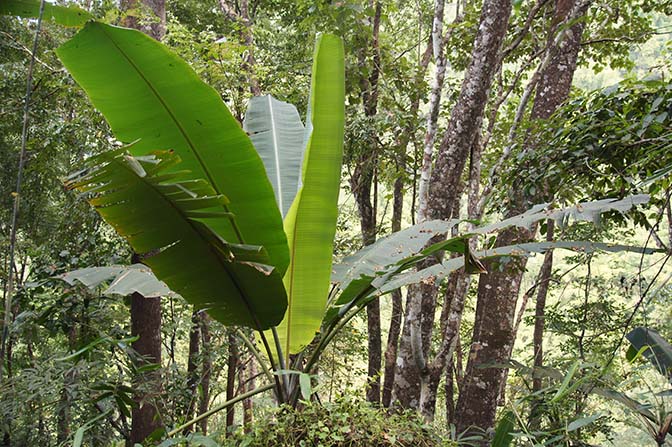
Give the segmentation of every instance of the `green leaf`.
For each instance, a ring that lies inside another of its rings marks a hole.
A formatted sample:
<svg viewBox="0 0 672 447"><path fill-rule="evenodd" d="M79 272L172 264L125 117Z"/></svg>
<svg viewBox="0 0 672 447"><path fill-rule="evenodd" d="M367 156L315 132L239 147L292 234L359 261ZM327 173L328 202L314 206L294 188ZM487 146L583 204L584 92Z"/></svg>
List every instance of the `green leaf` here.
<svg viewBox="0 0 672 447"><path fill-rule="evenodd" d="M189 435L187 441L188 441L188 445L206 447L221 447L216 441L211 438L197 433L193 434Z"/></svg>
<svg viewBox="0 0 672 447"><path fill-rule="evenodd" d="M80 27L92 18L91 14L84 10L76 6L61 6L55 5L49 2L45 2L43 20L48 20L67 27ZM41 1L37 0L3 0L0 3L0 15L8 15L17 16L25 18L38 18Z"/></svg>
<svg viewBox="0 0 672 447"><path fill-rule="evenodd" d="M188 213L201 207L212 207L214 203L226 204L226 198L217 194L205 180L163 181L165 169L179 162L175 154L165 152L137 159L119 151L114 151L89 160L90 169L76 175L69 180L68 187L94 192L89 199L100 215L124 237L159 279L166 283L171 289L199 308L206 309L211 316L224 324L242 325L259 330L266 329L280 322L287 306L286 296L280 274L269 264L270 260L262 247L234 244L229 243L215 234L210 225L230 217L202 218L189 217Z"/></svg>
<svg viewBox="0 0 672 447"><path fill-rule="evenodd" d="M594 422L602 416L601 414L596 414L587 417L579 418L575 420L568 424L567 429L568 432L574 431L579 429Z"/></svg>
<svg viewBox="0 0 672 447"><path fill-rule="evenodd" d="M643 327L637 327L627 334L626 337L631 344L637 351L642 353L657 370L672 382L672 345L656 331L652 329Z"/></svg>
<svg viewBox="0 0 672 447"><path fill-rule="evenodd" d="M463 235L436 243L426 248L422 248L431 237L437 234L429 230L432 226L436 228L450 228L454 222L433 221L411 227L367 247L344 261L336 270L343 272L342 281L338 287L343 289L330 304L323 319L322 327L326 328L332 324L336 318L342 316L355 306L361 308L379 295L381 288L400 273L413 267L423 260L440 250L462 253L468 248L466 240L471 234ZM397 261L390 265L385 262ZM399 258L402 254L408 256ZM358 253L364 252L363 256ZM359 275L357 279L353 277Z"/></svg>
<svg viewBox="0 0 672 447"><path fill-rule="evenodd" d="M157 150L173 150L183 162L166 172L189 171L183 179L206 179L218 195L225 195L231 203L217 210L235 214L235 223L228 219L213 220L210 225L215 234L226 241L262 246L267 250L271 264L283 275L289 261L288 248L280 214L262 162L249 139L227 108L216 91L201 81L187 64L163 45L138 31L111 26L90 21L77 35L59 48L57 54L74 78L84 89L93 103L104 115L118 139L127 143L139 140L130 150L133 155L145 155ZM211 211L211 207L201 211Z"/></svg>
<svg viewBox="0 0 672 447"><path fill-rule="evenodd" d="M643 355L646 350L650 349L650 346L646 345L641 348L638 351L633 345L629 346L626 352L626 358L630 363L634 363L637 360Z"/></svg>
<svg viewBox="0 0 672 447"><path fill-rule="evenodd" d="M291 259L284 281L288 296L288 311L278 330L285 355L299 352L311 341L319 329L326 305L332 261L332 253L338 210L337 204L340 185L344 124L344 51L341 39L333 35L325 34L318 37L315 52L309 109L308 129L310 133L304 157L301 187L284 221L284 226L290 248Z"/></svg>
<svg viewBox="0 0 672 447"><path fill-rule="evenodd" d="M554 241L552 242L537 242L501 247L495 249L475 251L475 255L479 260L500 258L506 256L528 256L533 253L543 253L551 249L563 249L586 253L598 251L616 252L625 251L648 254L656 253L660 250L641 247L580 241ZM417 271L406 272L391 278L388 282L379 285L380 293L388 293L403 286L430 280L439 281L445 278L451 273L464 266L464 260L462 256L454 258L446 259L442 263Z"/></svg>
<svg viewBox="0 0 672 447"><path fill-rule="evenodd" d="M501 417L497 425L491 447L508 447L511 443L513 439L513 435L510 433L513 431L515 423L515 415L512 410L508 410Z"/></svg>
<svg viewBox="0 0 672 447"><path fill-rule="evenodd" d="M73 442L72 447L81 447L83 440L84 435L86 431L94 425L97 421L106 417L110 414L111 410L109 410L102 413L90 420L85 423L84 425L77 429L73 438Z"/></svg>
<svg viewBox="0 0 672 447"><path fill-rule="evenodd" d="M73 440L73 447L81 447L83 441L83 437L85 432L88 428L89 427L85 425L85 426L80 427L75 433Z"/></svg>
<svg viewBox="0 0 672 447"><path fill-rule="evenodd" d="M300 389L303 399L307 401L311 399L312 391L311 376L306 373L299 373L299 381Z"/></svg>
<svg viewBox="0 0 672 447"><path fill-rule="evenodd" d="M278 206L284 217L287 213L298 191L301 172L301 163L304 150L304 126L295 107L291 104L275 99L270 94L250 99L243 124L243 128L247 131L254 146L261 157L270 181L273 186Z"/></svg>
<svg viewBox="0 0 672 447"><path fill-rule="evenodd" d="M652 422L656 422L656 416L648 409L646 405L639 402L629 397L625 394L609 388L595 387L592 392L599 395L620 403L629 409L641 415Z"/></svg>
<svg viewBox="0 0 672 447"><path fill-rule="evenodd" d="M341 289L347 288L350 282L359 278L363 275L370 276L383 271L386 266L392 265L410 256L420 253L428 242L433 238L448 231L461 221L455 220L448 221L436 220L431 220L413 226L397 232L385 237L347 257L340 263L333 267L332 282L338 283Z"/></svg>
<svg viewBox="0 0 672 447"><path fill-rule="evenodd" d="M580 362L577 359L572 365L566 374L560 386L557 390L555 394L549 402L552 403L557 401L564 396L565 396L570 388L570 383L576 373L579 369Z"/></svg>

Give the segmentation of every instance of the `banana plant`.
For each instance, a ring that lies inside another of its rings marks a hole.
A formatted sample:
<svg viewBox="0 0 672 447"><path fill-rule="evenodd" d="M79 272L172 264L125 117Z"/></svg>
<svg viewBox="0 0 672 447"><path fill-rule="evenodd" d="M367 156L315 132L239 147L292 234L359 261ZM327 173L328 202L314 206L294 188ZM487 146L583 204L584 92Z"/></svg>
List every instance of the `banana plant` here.
<svg viewBox="0 0 672 447"><path fill-rule="evenodd" d="M344 59L341 39L325 33L317 39L309 108L305 130L302 125L292 195L276 195L273 190L286 186L278 180L285 173L267 170L251 141L214 90L199 80L193 70L164 46L139 32L89 21L77 35L57 50L58 56L108 122L117 139L128 144L119 149L90 159L66 182L69 187L83 192L102 217L124 236L154 274L171 289L224 324L251 327L257 331L272 370L283 370L286 358L308 344L319 328L327 299L337 212L344 125ZM272 114L271 141L276 166L287 164L277 155L287 145ZM284 401L289 393L278 382L277 397ZM292 204L281 208L282 199ZM272 101L274 113L279 102Z"/></svg>
<svg viewBox="0 0 672 447"><path fill-rule="evenodd" d="M60 59L105 118L122 147L84 161L81 170L70 177L66 185L81 192L107 222L127 240L159 282L223 324L254 328L265 352L241 332L241 338L259 360L271 384L258 388L255 393L273 389L279 402L297 403L301 385L319 360L320 354L342 327L370 301L398 287L431 277L439 279L479 257L523 255L556 247L578 250L644 250L639 248L580 242L525 244L472 254L467 239L513 225L524 226L552 217L563 224L568 218L595 220L604 210L624 211L649 199L645 196L588 203L562 210L548 210L542 205L523 215L427 246L433 236L449 233L460 221L430 221L382 239L332 268L332 252L336 223L344 128L344 50L340 38L326 33L318 37L315 49L308 113L304 127L294 107L268 96L252 99L243 130L214 90L202 82L188 65L161 44L139 32L90 21L75 36L56 51ZM441 250L463 255L418 272L413 269L420 261ZM139 290L119 284L133 276L111 272L118 290ZM233 403L229 401L209 411L206 416Z"/></svg>

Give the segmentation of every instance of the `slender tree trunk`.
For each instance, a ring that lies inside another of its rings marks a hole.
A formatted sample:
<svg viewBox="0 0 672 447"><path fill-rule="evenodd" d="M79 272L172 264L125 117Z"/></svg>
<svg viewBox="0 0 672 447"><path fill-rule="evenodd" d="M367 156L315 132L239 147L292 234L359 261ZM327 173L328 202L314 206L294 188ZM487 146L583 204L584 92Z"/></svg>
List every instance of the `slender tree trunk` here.
<svg viewBox="0 0 672 447"><path fill-rule="evenodd" d="M189 347L187 365L187 387L189 391L188 400L184 416L186 421L193 418L193 414L198 400L198 387L200 380L198 371L200 348L200 341L201 337L199 321L200 319L198 310L192 310L191 325L189 335ZM190 426L185 429L185 433L189 433L193 430L193 426Z"/></svg>
<svg viewBox="0 0 672 447"><path fill-rule="evenodd" d="M395 365L403 315L403 300L401 290L396 290L391 293L392 309L385 355L384 381L382 391L382 405L386 408L391 406L395 371ZM391 229L393 233L401 230L401 224L403 213L404 182L406 167L406 155L409 142L416 133L416 126L411 120L407 127L401 132L397 141L398 152L397 157L397 177L394 182L393 193L393 211ZM419 61L414 84L418 87L425 77L432 53L432 42L430 41L427 46ZM416 94L412 99L409 116L416 117L419 110L420 95Z"/></svg>
<svg viewBox="0 0 672 447"><path fill-rule="evenodd" d="M358 207L363 245L367 246L376 241L376 216L375 197L372 198L372 189L377 162L377 137L372 129L361 154L356 158L356 164L350 180L351 187ZM368 336L368 381L366 395L369 402L380 405L381 394L380 375L382 353L380 304L378 300L374 300L366 307ZM372 31L370 73L368 77L362 76L360 83L365 116L371 120L377 115L378 99L378 81L380 73L380 59L379 34L382 6L380 2L376 0L375 5L371 2L374 12L374 16L371 21ZM367 66L367 57L366 53L361 53L359 59L362 66Z"/></svg>
<svg viewBox="0 0 672 447"><path fill-rule="evenodd" d="M511 0L484 0L479 27L474 44L471 61L466 71L460 94L451 114L447 129L440 146L435 166L432 171L429 189L427 218L449 219L452 215L461 194L461 175L475 138L479 131L492 79L497 67L500 48L507 28L511 7ZM408 408L418 408L420 403L421 373L427 366L426 353L429 347L424 345L427 338L426 327L432 327L436 297L436 284L422 284L409 288L404 325L397 360L397 373L395 377L394 396L401 407ZM414 335L421 331L418 326L423 319L426 323L420 337ZM451 349L447 344L445 350Z"/></svg>
<svg viewBox="0 0 672 447"><path fill-rule="evenodd" d="M236 374L240 361L236 338L233 332L230 332L228 339L228 362L227 373L226 396L226 401L233 399L235 396L235 388ZM226 411L226 435L228 438L231 434L230 430L233 428L235 420L235 405L230 405Z"/></svg>
<svg viewBox="0 0 672 447"><path fill-rule="evenodd" d="M160 297L145 297L135 292L131 297L131 335L140 337L133 344L133 349L144 358L140 363L154 363L161 364L161 305ZM155 430L161 427L160 416L153 398L160 393L161 385L161 371L151 371L140 375L134 379L142 388L146 388L148 392L138 392L133 398L138 404L137 408L132 408L131 443L140 443ZM166 23L165 0L121 0L120 8L128 14L121 20L125 26L137 29L159 41L164 37ZM139 256L135 255L133 262L140 262ZM133 11L144 10L136 15ZM143 13L149 13L147 17L143 17Z"/></svg>
<svg viewBox="0 0 672 447"><path fill-rule="evenodd" d="M432 48L434 60L436 67L435 75L432 81L428 115L426 125L426 129L422 162L418 191L419 199L418 204L417 221L420 222L426 220L427 213L429 184L431 175L434 148L440 105L441 96L445 75L447 60L444 49L443 23L444 19L445 0L435 0L434 5L434 15L432 27Z"/></svg>
<svg viewBox="0 0 672 447"><path fill-rule="evenodd" d="M252 398L243 400L244 432L249 433L253 430L254 416L254 406ZM258 372L255 358L251 355L246 371L246 384L244 388L245 392L253 391L256 387L255 382L255 378Z"/></svg>
<svg viewBox="0 0 672 447"><path fill-rule="evenodd" d="M533 336L534 358L534 366L532 392L539 392L542 388L542 377L536 373L537 368L543 367L543 340L545 325L545 314L546 300L548 293L552 274L553 262L553 250L550 250L545 253L544 259L537 282L538 286L535 310L534 331ZM530 419L530 427L538 426L539 418L538 406L535 402L532 409ZM554 237L554 220L547 220L547 241L553 241Z"/></svg>
<svg viewBox="0 0 672 447"><path fill-rule="evenodd" d="M501 267L495 262L488 263L489 274L482 276L479 284L476 317L465 381L459 396L457 429L461 431L474 426L483 429L493 427L499 392L503 379L503 370L499 368L484 368L485 364L507 362L513 341L513 322L518 296L526 262L525 258L516 258ZM540 68L540 74L531 115L532 119L547 119L568 96L579 50L583 25L580 21L563 31L558 25L567 19L582 17L588 4L572 0L557 0L554 18L549 38L548 52ZM504 230L497 238L496 247L529 241L533 235L532 231L516 228ZM514 196L508 214L517 214L529 206L529 197L523 197L522 188L514 186ZM533 150L536 145L532 137L527 137L526 150Z"/></svg>
<svg viewBox="0 0 672 447"><path fill-rule="evenodd" d="M389 327L385 358L384 379L382 391L382 406L386 408L390 406L392 394L392 388L394 377L396 356L399 337L401 329L401 322L403 311L401 290L397 289L391 293L392 305L392 309ZM403 208L403 177L399 176L395 181L393 195L394 200L393 207L392 232L400 231L401 225L401 220Z"/></svg>
<svg viewBox="0 0 672 447"><path fill-rule="evenodd" d="M210 396L210 380L212 368L212 352L211 339L209 325L209 316L205 313L200 313L199 324L200 326L202 353L201 393L199 405L199 415L208 411ZM203 434L207 434L208 430L208 418L204 418L199 423L200 430Z"/></svg>

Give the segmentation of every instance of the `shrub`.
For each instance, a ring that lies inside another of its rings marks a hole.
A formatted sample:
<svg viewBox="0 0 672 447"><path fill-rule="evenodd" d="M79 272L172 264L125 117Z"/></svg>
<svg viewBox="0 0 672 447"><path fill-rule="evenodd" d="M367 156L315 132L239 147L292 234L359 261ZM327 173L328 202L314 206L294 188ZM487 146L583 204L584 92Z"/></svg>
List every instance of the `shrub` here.
<svg viewBox="0 0 672 447"><path fill-rule="evenodd" d="M367 403L344 397L333 403L320 404L316 403L309 403L298 409L285 406L272 410L268 417L259 420L250 433L237 435L229 440L226 446L257 447L273 446L278 447L337 447L341 446L356 447L381 447L388 446L403 447L407 446L420 447L449 446L454 445L433 427L425 424L417 414L409 413L393 413L372 407Z"/></svg>

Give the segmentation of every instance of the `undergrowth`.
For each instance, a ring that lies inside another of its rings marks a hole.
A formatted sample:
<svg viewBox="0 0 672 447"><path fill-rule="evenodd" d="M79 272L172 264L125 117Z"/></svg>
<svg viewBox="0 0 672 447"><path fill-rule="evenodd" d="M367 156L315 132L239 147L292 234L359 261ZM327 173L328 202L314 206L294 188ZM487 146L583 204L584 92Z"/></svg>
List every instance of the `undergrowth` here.
<svg viewBox="0 0 672 447"><path fill-rule="evenodd" d="M402 447L448 447L455 445L441 434L433 427L424 423L420 417L410 412L402 413L392 413L371 407L368 403L344 398L336 402L323 404L307 403L300 409L282 407L275 410L266 417L257 421L249 434L238 434L228 440L225 446L256 447L383 447L389 446Z"/></svg>

